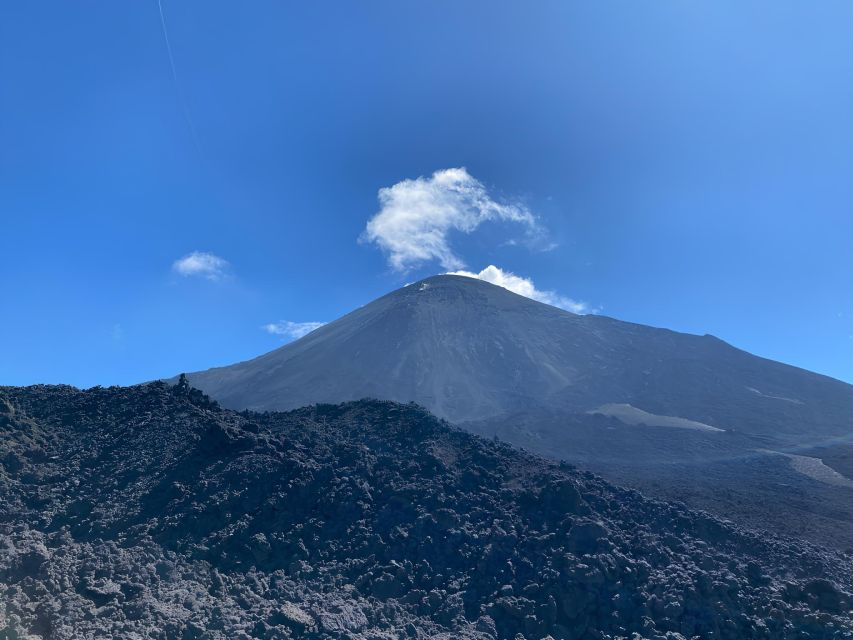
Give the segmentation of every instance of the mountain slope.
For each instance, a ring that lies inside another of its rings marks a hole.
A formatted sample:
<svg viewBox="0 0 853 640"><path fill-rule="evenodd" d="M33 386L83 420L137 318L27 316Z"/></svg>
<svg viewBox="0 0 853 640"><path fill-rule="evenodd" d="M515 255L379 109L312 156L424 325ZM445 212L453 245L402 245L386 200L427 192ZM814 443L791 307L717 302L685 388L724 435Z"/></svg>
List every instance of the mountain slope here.
<svg viewBox="0 0 853 640"><path fill-rule="evenodd" d="M596 477L454 429L415 406L372 401L306 408L285 414L239 414L222 410L188 386L157 383L131 388L79 390L67 387L0 388L0 637L81 638L348 638L359 640L386 638L655 638L853 638L849 615L853 582L849 559L805 543L742 530L716 518L611 486Z"/></svg>
<svg viewBox="0 0 853 640"><path fill-rule="evenodd" d="M319 402L343 402L367 397L417 403L475 433L501 439L547 456L570 461L656 496L684 501L760 529L766 528L844 549L853 549L853 476L845 465L853 432L853 387L827 377L751 355L713 337L683 334L598 316L579 316L520 296L479 280L456 276L436 276L397 290L279 349L247 362L188 375L191 382L231 409L290 409ZM842 475L835 483L823 481L834 472ZM828 467L822 475L805 471Z"/></svg>
<svg viewBox="0 0 853 640"><path fill-rule="evenodd" d="M421 404L439 416L458 423L538 409L586 413L622 403L649 414L690 420L722 430L770 436L785 444L813 444L852 433L853 387L833 379L748 354L713 337L683 334L592 315L580 316L524 298L499 287L478 280L457 276L437 276L397 290L279 349L249 361L189 375L190 382L228 407L243 409L288 409L318 402L338 402L369 397Z"/></svg>

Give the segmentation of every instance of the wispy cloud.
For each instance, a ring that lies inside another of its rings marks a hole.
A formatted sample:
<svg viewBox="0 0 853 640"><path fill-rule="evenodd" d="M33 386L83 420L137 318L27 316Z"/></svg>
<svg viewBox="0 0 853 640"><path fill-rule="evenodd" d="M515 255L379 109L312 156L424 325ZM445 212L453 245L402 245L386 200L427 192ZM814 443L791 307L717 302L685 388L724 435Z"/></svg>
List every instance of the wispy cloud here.
<svg viewBox="0 0 853 640"><path fill-rule="evenodd" d="M172 266L173 271L185 277L202 277L212 281L218 281L223 279L228 275L229 264L225 259L208 252L195 251L175 261Z"/></svg>
<svg viewBox="0 0 853 640"><path fill-rule="evenodd" d="M279 322L262 325L262 329L271 334L297 339L327 324L323 322L303 322L281 321Z"/></svg>
<svg viewBox="0 0 853 640"><path fill-rule="evenodd" d="M444 269L461 269L465 264L451 249L448 238L451 231L473 233L483 222L500 220L519 223L525 227L525 234L538 242L543 234L534 215L521 203L499 202L491 197L484 185L468 173L465 168L452 168L437 171L431 176L405 180L380 190L378 196L381 208L368 222L361 240L377 244L387 254L390 266L395 270L402 271L436 259Z"/></svg>
<svg viewBox="0 0 853 640"><path fill-rule="evenodd" d="M553 291L541 290L536 288L532 279L526 278L501 269L493 265L490 265L478 273L460 270L449 272L449 275L458 275L482 280L507 289L517 294L578 314L596 313L595 309L591 308L588 304L557 293Z"/></svg>

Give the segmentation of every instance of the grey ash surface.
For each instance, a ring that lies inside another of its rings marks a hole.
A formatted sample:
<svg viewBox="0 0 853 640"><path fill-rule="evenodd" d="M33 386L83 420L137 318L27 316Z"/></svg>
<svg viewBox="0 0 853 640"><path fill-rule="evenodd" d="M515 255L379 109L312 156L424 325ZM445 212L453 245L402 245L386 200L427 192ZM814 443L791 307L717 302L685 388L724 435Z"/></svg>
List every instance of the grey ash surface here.
<svg viewBox="0 0 853 640"><path fill-rule="evenodd" d="M223 410L188 386L156 383L130 388L80 390L57 386L0 389L0 638L87 638L545 638L850 638L851 558L804 542L754 533L676 504L646 499L635 491L614 487L595 476L450 427L416 406L373 401L311 407L286 413L240 414Z"/></svg>

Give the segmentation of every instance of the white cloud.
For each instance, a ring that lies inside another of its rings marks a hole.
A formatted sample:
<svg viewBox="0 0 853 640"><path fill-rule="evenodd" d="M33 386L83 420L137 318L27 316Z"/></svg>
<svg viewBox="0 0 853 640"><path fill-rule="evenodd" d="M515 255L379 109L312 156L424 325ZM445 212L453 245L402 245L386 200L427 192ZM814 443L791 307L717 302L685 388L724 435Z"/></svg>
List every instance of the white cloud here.
<svg viewBox="0 0 853 640"><path fill-rule="evenodd" d="M294 339L298 339L319 328L327 324L323 322L304 322L300 323L288 321L281 321L276 323L270 323L262 326L262 329L271 334L288 337Z"/></svg>
<svg viewBox="0 0 853 640"><path fill-rule="evenodd" d="M491 198L483 184L469 174L465 168L451 168L437 171L430 177L403 180L390 187L379 189L378 198L382 209L368 221L362 240L375 243L388 254L389 265L396 270L402 271L435 259L446 269L461 269L465 264L452 250L448 241L448 234L454 230L470 234L483 222L497 220L517 222L525 226L527 235L533 239L541 239L542 231L533 215L523 204L501 203Z"/></svg>
<svg viewBox="0 0 853 640"><path fill-rule="evenodd" d="M173 271L185 277L196 276L203 277L213 281L217 281L226 277L229 264L226 260L211 253L195 251L175 261L172 266Z"/></svg>
<svg viewBox="0 0 853 640"><path fill-rule="evenodd" d="M482 280L507 289L517 294L578 314L596 313L587 303L578 301L551 291L538 290L531 279L525 278L503 270L493 265L490 265L478 273L459 271L449 272L449 275L458 275Z"/></svg>

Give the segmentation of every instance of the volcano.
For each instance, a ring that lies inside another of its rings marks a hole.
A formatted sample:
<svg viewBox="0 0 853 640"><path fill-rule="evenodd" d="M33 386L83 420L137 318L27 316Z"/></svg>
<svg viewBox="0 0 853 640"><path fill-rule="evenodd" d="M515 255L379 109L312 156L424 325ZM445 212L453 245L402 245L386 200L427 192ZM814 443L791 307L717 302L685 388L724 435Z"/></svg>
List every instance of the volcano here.
<svg viewBox="0 0 853 640"><path fill-rule="evenodd" d="M442 275L421 280L384 296L276 350L246 362L189 374L189 382L230 409L287 410L319 403L337 403L369 398L416 404L476 434L498 438L540 454L581 464L612 479L669 499L676 499L759 526L853 548L853 385L748 353L710 335L694 335L622 321L599 315L579 315L523 297L495 285L464 276Z"/></svg>
<svg viewBox="0 0 853 640"><path fill-rule="evenodd" d="M613 416L621 422L767 435L792 444L849 436L853 411L853 385L749 354L709 335L698 336L621 321L598 315L578 315L523 297L497 286L473 278L445 275L432 277L394 291L289 344L257 358L233 365L190 374L188 381L231 409L286 410L311 404L373 398L421 404L436 415L458 424L535 410Z"/></svg>

